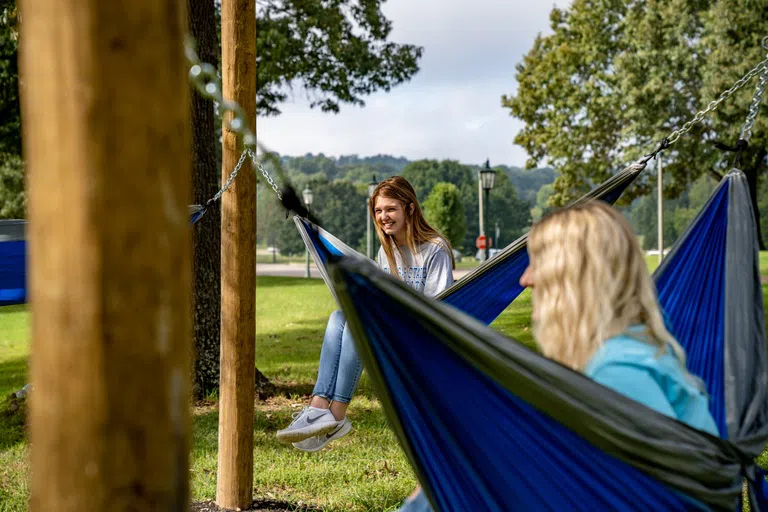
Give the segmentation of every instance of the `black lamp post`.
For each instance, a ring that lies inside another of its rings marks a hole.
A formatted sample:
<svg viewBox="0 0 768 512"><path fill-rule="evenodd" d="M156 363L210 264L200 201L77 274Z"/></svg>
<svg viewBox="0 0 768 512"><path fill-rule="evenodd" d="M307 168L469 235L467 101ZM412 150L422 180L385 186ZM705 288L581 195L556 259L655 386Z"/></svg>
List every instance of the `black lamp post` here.
<svg viewBox="0 0 768 512"><path fill-rule="evenodd" d="M486 223L488 206L489 206L489 192L494 186L496 171L490 168L489 159L487 159L485 163L485 167L479 171L481 185L484 192L484 204L480 211L486 215L482 215L481 222L483 229ZM485 260L487 261L489 257L489 244L486 237L485 256ZM485 234L484 229L482 234Z"/></svg>
<svg viewBox="0 0 768 512"><path fill-rule="evenodd" d="M306 206L308 211L310 211L313 200L313 194L311 190L307 186L302 193L304 202ZM306 268L305 277L308 278L310 277L310 256L307 248L306 255Z"/></svg>

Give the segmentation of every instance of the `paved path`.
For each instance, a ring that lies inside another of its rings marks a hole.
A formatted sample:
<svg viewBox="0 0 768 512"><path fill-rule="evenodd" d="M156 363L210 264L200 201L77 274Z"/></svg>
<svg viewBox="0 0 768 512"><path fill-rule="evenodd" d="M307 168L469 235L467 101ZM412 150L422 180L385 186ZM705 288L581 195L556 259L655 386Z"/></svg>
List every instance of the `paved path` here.
<svg viewBox="0 0 768 512"><path fill-rule="evenodd" d="M259 263L256 267L256 275L296 277L305 277L306 269L306 263L287 263ZM310 263L310 276L313 278L321 278L320 273L314 263ZM470 270L463 269L454 271L454 279L457 280L467 274Z"/></svg>

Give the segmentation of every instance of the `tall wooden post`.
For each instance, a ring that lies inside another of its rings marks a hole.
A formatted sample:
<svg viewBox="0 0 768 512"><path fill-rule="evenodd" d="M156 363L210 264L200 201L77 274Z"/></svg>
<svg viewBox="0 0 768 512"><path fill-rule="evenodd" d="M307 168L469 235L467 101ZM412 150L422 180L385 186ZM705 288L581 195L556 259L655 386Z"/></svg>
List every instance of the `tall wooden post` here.
<svg viewBox="0 0 768 512"><path fill-rule="evenodd" d="M222 247L221 270L222 283L220 400L219 405L219 446L218 459L217 504L225 508L247 508L252 504L253 468L253 430L255 370L255 285L256 181L247 158L232 186L222 197ZM249 125L255 130L256 90L256 29L255 6L253 0L222 0L222 77L224 97L235 101L243 107ZM235 135L228 131L225 124L223 131L223 166L222 179L226 180L239 159L242 149Z"/></svg>
<svg viewBox="0 0 768 512"><path fill-rule="evenodd" d="M29 215L29 281L32 322L30 424L32 511L125 511L186 510L188 497L190 306L190 259L188 211L190 183L188 83L183 48L186 20L183 0L134 0L130 2L105 2L97 0L21 0L21 64L24 150L28 165Z"/></svg>

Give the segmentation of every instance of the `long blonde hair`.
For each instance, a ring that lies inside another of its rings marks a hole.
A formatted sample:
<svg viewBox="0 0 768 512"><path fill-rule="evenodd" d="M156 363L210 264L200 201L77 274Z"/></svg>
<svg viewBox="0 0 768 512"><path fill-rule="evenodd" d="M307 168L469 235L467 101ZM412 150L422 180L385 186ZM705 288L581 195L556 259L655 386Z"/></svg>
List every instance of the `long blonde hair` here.
<svg viewBox="0 0 768 512"><path fill-rule="evenodd" d="M453 268L455 268L455 262L450 242L436 230L429 225L423 215L414 190L410 183L404 178L400 176L394 176L379 183L375 189L369 201L369 212L374 221L376 232L389 264L391 274L399 278L394 250L398 250L403 261L405 261L402 251L396 242L393 236L385 234L376 220L375 209L376 199L380 197L397 200L403 207L406 223L406 242L411 254L417 254L417 245L428 242L440 245L447 251L451 258ZM408 207L413 204L413 211Z"/></svg>
<svg viewBox="0 0 768 512"><path fill-rule="evenodd" d="M582 371L595 352L605 340L626 331L630 325L643 324L644 332L635 333L635 337L658 348L663 353L669 346L685 368L685 352L665 327L658 303L655 289L638 242L631 226L619 212L601 201L595 201L558 211L534 225L529 234L528 249L534 281L533 294L537 316L534 325L534 334L544 354L575 370Z"/></svg>

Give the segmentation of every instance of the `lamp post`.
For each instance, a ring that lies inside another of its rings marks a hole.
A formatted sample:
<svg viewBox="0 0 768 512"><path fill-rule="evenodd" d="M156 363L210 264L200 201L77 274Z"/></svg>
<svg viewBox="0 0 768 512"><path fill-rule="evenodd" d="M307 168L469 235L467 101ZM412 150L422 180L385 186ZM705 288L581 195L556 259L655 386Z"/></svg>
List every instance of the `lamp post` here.
<svg viewBox="0 0 768 512"><path fill-rule="evenodd" d="M479 171L480 185L484 193L484 200L485 206L481 201L480 214L481 235L485 235L484 228L485 225L484 210L487 210L488 204L488 198L490 190L493 188L495 180L496 171L490 168L489 161L488 158L485 163L485 167ZM489 254L489 245L486 238L485 253L485 260L488 260Z"/></svg>
<svg viewBox="0 0 768 512"><path fill-rule="evenodd" d="M368 197L366 202L367 210L366 214L367 220L366 224L367 232L367 257L372 258L373 247L372 232L372 219L370 213L369 203L377 185L377 181L374 173L372 177L372 181L368 185Z"/></svg>
<svg viewBox="0 0 768 512"><path fill-rule="evenodd" d="M310 211L313 200L313 195L312 190L308 187L303 190L302 195L303 193L303 199L308 211ZM308 249L306 251L306 269L305 278L310 278L310 257Z"/></svg>

